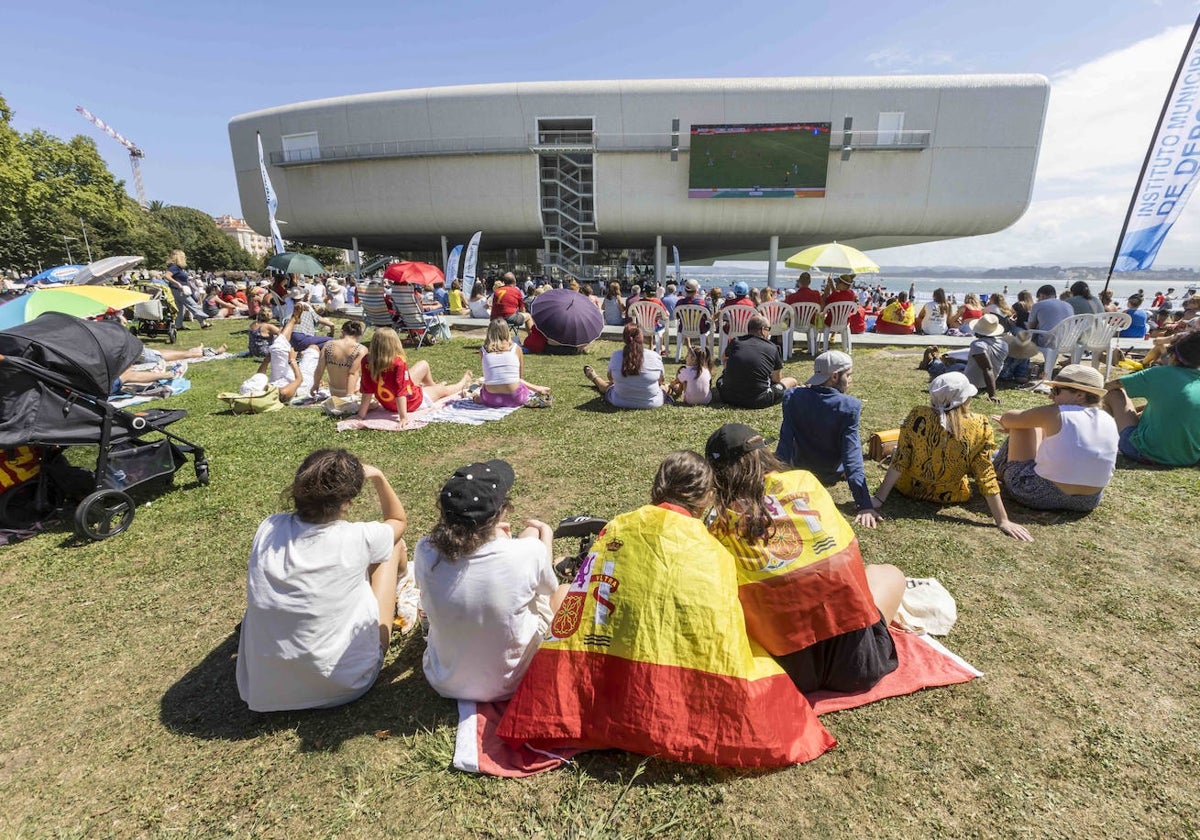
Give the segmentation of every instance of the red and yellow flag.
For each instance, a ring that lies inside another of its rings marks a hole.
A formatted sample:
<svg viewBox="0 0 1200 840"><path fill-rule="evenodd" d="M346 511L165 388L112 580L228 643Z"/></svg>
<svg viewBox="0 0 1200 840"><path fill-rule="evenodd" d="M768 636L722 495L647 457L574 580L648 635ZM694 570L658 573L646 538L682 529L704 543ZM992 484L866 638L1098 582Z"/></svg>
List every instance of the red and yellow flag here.
<svg viewBox="0 0 1200 840"><path fill-rule="evenodd" d="M837 509L829 493L810 472L798 470L767 475L763 496L774 523L774 533L766 543L749 546L735 534L740 515L734 510L714 531L716 538L735 556L739 594L750 636L772 654L781 656L803 649L827 638L868 627L881 619L870 592L859 547L852 528Z"/></svg>
<svg viewBox="0 0 1200 840"><path fill-rule="evenodd" d="M505 740L547 750L564 747L615 748L682 761L737 766L780 766L814 759L836 743L782 669L749 638L737 592L735 561L696 519L673 507L648 506L615 518L598 537L504 715L498 731Z"/></svg>

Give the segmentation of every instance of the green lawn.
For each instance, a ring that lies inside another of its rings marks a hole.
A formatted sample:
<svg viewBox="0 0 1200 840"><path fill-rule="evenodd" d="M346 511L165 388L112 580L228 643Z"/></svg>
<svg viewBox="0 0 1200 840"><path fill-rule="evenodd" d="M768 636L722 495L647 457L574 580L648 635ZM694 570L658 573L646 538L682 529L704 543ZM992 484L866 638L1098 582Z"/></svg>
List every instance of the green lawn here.
<svg viewBox="0 0 1200 840"><path fill-rule="evenodd" d="M168 402L191 412L172 428L209 448L212 486L196 487L189 465L179 473L174 490L143 500L130 532L103 543L78 543L65 525L0 553L0 797L0 837L167 836L378 837L386 833L422 836L903 836L1200 836L1200 688L1200 636L1195 629L1200 577L1195 525L1200 471L1146 469L1123 462L1101 508L1087 518L1009 509L1036 537L1032 546L1007 539L991 525L983 501L942 509L893 497L884 527L860 534L865 558L940 579L958 599L960 621L946 643L988 675L971 683L894 699L822 719L841 744L813 763L769 774L690 766L614 752L584 755L572 766L522 782L474 777L449 770L456 708L426 687L421 671L422 639L397 637L376 688L355 704L329 711L271 715L250 714L237 697L232 671L248 547L258 521L280 508L280 494L305 453L322 446L343 445L384 469L409 510L411 546L434 522L434 493L455 466L484 457L508 458L517 469L516 516L553 520L574 513L614 514L644 504L658 459L677 447L698 448L720 423L739 419L774 435L780 412L674 407L643 413L610 411L584 384L581 365L605 358L614 345L600 345L591 358L529 357L525 376L554 388L556 406L477 427L438 424L406 433L338 432L316 409L232 417L212 396L249 376L255 364L241 358L192 367L192 391ZM915 350L856 350L855 391L864 400L864 429L892 428L925 396ZM413 352L448 380L477 363L478 339ZM185 342L224 336L244 348L244 323L182 334ZM1004 407L1035 405L1043 398L1009 391ZM848 512L851 499L843 484L833 494ZM787 372L806 377L811 365L798 361ZM880 466L867 466L872 487L883 477Z"/></svg>

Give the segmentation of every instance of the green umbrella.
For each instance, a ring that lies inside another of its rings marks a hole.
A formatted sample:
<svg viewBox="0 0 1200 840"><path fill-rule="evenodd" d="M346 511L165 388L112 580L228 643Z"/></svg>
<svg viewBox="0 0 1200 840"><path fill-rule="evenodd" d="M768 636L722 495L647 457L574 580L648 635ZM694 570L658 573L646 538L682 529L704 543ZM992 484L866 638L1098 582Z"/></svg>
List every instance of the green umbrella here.
<svg viewBox="0 0 1200 840"><path fill-rule="evenodd" d="M271 257L268 262L268 268L284 274L318 275L326 271L323 265L314 258L306 254L291 252L285 252Z"/></svg>

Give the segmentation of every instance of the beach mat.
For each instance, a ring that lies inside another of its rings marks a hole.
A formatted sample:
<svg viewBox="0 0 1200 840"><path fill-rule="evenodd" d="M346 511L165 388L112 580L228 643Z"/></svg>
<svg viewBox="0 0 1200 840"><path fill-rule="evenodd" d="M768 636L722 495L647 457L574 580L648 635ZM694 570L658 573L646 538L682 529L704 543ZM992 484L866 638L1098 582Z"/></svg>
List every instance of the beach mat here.
<svg viewBox="0 0 1200 840"><path fill-rule="evenodd" d="M884 699L914 693L920 690L967 682L983 674L932 637L910 633L892 628L898 659L898 668L867 691L847 694L821 691L806 695L818 715L851 709ZM553 753L534 749L528 746L514 747L499 737L496 731L508 703L477 703L470 701L458 701L459 721L456 736L453 766L461 771L511 778L527 777L560 767L583 750L560 748Z"/></svg>
<svg viewBox="0 0 1200 840"><path fill-rule="evenodd" d="M377 406L372 408L365 419L351 418L338 421L337 431L368 429L380 431L409 431L421 428L432 422L447 422L468 425L480 425L486 422L502 419L517 408L491 408L452 395L436 402L428 408L408 413L406 422L403 426L395 420L395 413Z"/></svg>

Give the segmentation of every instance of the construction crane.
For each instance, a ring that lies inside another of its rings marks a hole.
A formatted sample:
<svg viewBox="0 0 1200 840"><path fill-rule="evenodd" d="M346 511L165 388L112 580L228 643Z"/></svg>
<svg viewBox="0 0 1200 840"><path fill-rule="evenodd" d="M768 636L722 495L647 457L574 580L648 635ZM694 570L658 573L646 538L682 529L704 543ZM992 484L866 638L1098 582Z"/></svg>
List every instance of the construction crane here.
<svg viewBox="0 0 1200 840"><path fill-rule="evenodd" d="M137 145L123 136L106 123L81 106L77 106L76 111L126 148L129 152L131 165L138 202L144 208L148 208L148 203L146 197L140 169L140 159L146 155Z"/></svg>

